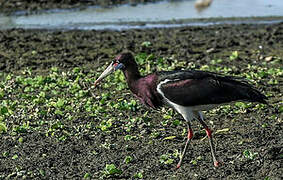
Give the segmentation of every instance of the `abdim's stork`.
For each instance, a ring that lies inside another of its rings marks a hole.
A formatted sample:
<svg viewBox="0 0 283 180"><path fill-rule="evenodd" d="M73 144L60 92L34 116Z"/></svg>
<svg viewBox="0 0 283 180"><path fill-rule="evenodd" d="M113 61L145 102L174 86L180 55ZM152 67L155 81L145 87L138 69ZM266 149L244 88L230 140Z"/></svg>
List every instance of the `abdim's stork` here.
<svg viewBox="0 0 283 180"><path fill-rule="evenodd" d="M187 123L188 129L188 134L186 143L178 164L177 169L181 166L182 161L187 149L187 147L193 136L193 131L191 125L191 121L196 118L201 124L205 130L208 137L213 161L215 166L219 166L219 163L216 158L212 136L212 132L204 121L202 111L211 109L220 105L236 101L245 101L265 103L267 98L252 86L242 79L230 76L225 76L210 72L191 70L165 71L155 72L146 76L141 76L139 72L137 64L134 59L133 55L129 52L125 52L115 58L108 67L95 82L95 86L99 82L110 73L121 68L125 76L129 87L133 94L144 104L152 108L157 108L165 104L167 104L172 107L183 116Z"/></svg>

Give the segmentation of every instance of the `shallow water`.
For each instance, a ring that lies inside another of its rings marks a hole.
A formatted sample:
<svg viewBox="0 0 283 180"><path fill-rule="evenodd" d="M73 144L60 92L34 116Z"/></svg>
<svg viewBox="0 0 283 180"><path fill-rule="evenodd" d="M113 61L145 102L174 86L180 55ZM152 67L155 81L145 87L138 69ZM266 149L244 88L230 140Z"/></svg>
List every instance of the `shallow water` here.
<svg viewBox="0 0 283 180"><path fill-rule="evenodd" d="M50 10L37 14L27 15L0 16L0 29L20 28L31 29L75 29L94 30L109 29L120 30L134 28L172 27L190 25L208 25L220 23L266 23L266 21L260 21L252 22L250 19L248 22L242 21L212 21L197 21L197 19L210 18L228 18L251 17L283 16L283 2L282 0L214 0L210 7L204 10L199 12L194 6L195 1L191 0L185 1L165 1L158 3L141 4L136 6L124 5L110 8L90 7L83 10L74 9L72 10ZM283 22L283 17L280 19L273 22ZM195 20L192 22L187 22L193 19ZM179 21L186 21L182 23Z"/></svg>

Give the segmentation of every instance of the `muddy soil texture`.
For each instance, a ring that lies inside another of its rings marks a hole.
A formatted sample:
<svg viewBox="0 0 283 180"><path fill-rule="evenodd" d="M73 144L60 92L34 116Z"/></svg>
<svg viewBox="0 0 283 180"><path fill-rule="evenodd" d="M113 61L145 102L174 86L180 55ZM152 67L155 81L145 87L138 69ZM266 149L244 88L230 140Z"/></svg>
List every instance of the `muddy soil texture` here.
<svg viewBox="0 0 283 180"><path fill-rule="evenodd" d="M8 0L6 1L1 1L0 4L0 13L11 14L15 13L17 11L21 11L26 14L35 13L39 12L43 10L56 9L81 9L85 8L89 6L95 6L108 7L125 4L136 5L139 3L144 3L157 2L161 0L82 0L84 1L76 0L23 0Z"/></svg>
<svg viewBox="0 0 283 180"><path fill-rule="evenodd" d="M82 179L86 173L90 173L92 179L97 179L102 176L106 164L115 164L124 172L109 179L132 179L135 173L141 172L144 179L262 179L266 178L275 179L282 179L283 170L282 161L283 134L282 129L282 113L276 107L268 107L258 112L252 110L242 114L230 115L220 113L209 117L207 121L214 121L212 129L217 130L229 128L228 132L215 134L217 154L223 163L221 167L215 168L212 163L209 146L207 140L200 140L205 136L197 122L193 123L196 133L183 164L182 168L176 171L174 168L177 162L178 158L171 164L160 163L160 155L172 153L172 149L182 149L187 135L182 135L182 129L186 127L185 123L179 128L169 127L164 130L160 125L161 113L153 110L151 120L155 122L156 128L162 135L154 139L150 138L151 131L150 127L143 126L131 131L129 135L141 137L136 140L125 142L123 124L119 123L110 133L96 131L92 132L81 130L79 136L72 136L63 142L51 137L45 136L45 132L30 132L22 135L26 141L19 143L16 136L6 133L0 135L0 179L5 179L8 175L12 178L23 178L20 173L33 172L23 177L41 179ZM234 66L233 70L235 74L239 73L249 65L257 65L264 61L268 62L263 66L270 68L282 66L282 61L278 63L272 63L273 59L283 58L283 24L263 25L241 25L224 25L204 27L188 27L164 29L133 30L123 31L62 31L8 30L0 32L0 71L7 73L18 73L27 68L31 68L33 73L43 74L54 66L66 71L78 66L86 71L94 70L112 59L126 48L137 54L142 52L160 57L172 57L178 60L186 60L189 66L190 62L196 63L196 68L206 64L210 64L212 60L217 59L227 60L233 51L239 51L239 59L231 62L224 61L220 66ZM282 102L282 77L277 79L280 84L274 85L268 85L269 79L263 79L259 86L263 92L271 91L274 95L268 98L270 103ZM100 121L86 118L75 122L66 121L64 126L71 128L75 126L85 125L91 121ZM247 150L258 153L253 159L245 158L242 153ZM20 158L14 159L9 156L4 156L4 152L17 153ZM135 158L130 164L125 164L124 159L128 154ZM190 161L198 157L203 157L194 164ZM142 46L141 44L148 41L152 44L149 46ZM166 137L177 136L171 140L162 140ZM111 145L107 148L101 145L106 143ZM142 115L144 110L140 110L137 114ZM182 121L181 116L175 117Z"/></svg>

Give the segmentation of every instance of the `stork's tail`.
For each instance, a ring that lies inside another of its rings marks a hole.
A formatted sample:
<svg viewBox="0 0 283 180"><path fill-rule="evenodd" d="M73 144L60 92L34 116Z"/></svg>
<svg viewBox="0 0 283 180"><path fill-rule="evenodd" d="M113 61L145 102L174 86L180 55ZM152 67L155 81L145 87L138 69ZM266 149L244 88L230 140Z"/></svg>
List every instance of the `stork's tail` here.
<svg viewBox="0 0 283 180"><path fill-rule="evenodd" d="M252 102L256 102L266 104L268 104L267 100L269 99L246 80L242 78L230 77L228 77L232 86L231 86L233 90L239 92L234 94L237 96L238 95L239 97L237 98L247 101Z"/></svg>
<svg viewBox="0 0 283 180"><path fill-rule="evenodd" d="M258 90L252 87L247 87L246 92L247 97L247 101L256 102L262 103L264 104L268 104L267 101L268 98Z"/></svg>

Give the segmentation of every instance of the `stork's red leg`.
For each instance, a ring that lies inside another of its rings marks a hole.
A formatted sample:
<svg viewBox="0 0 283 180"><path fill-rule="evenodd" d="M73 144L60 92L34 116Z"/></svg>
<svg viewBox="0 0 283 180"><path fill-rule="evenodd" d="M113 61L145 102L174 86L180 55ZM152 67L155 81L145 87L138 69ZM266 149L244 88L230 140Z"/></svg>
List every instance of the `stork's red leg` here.
<svg viewBox="0 0 283 180"><path fill-rule="evenodd" d="M190 142L193 136L193 132L192 130L190 121L187 121L188 131L187 140L183 151L178 164L177 165L177 169L181 167L182 162L187 150L188 145Z"/></svg>
<svg viewBox="0 0 283 180"><path fill-rule="evenodd" d="M198 118L200 122L204 128L208 137L211 151L212 156L215 168L216 167L220 166L219 165L219 163L216 159L215 152L215 147L213 142L212 133L211 129L207 126L203 119L203 117L200 111L199 113L199 118Z"/></svg>

